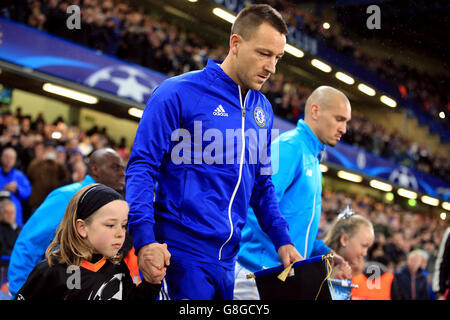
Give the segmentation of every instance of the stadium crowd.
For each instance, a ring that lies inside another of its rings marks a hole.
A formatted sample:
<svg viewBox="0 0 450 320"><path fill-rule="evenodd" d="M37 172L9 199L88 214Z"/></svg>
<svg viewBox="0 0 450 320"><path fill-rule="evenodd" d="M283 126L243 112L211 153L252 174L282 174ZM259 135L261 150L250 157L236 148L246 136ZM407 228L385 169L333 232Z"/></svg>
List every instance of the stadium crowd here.
<svg viewBox="0 0 450 320"><path fill-rule="evenodd" d="M20 2L12 8L3 10L3 15L100 51L172 76L203 68L208 58L223 60L226 53L224 47L207 43L193 32L186 31L173 23L169 23L159 16L144 13L142 9L135 9L124 1L100 0L34 0ZM309 35L322 40L329 46L370 68L384 78L395 81L405 99L409 95L420 99L424 107L436 114L445 101L442 79L434 79L406 66L397 66L391 61L383 61L378 58L364 55L356 44L342 35L335 28L323 29L321 20L310 12L304 10L287 0L263 1L270 4L281 12L288 23L299 28ZM355 115L344 141L363 148L393 161L448 180L450 176L450 162L447 157L433 155L428 148L408 139L397 132L391 132L362 115ZM264 86L262 90L272 104L276 114L294 123L303 115L304 104L312 89L279 74L272 77ZM59 27L67 22L67 7L72 4L79 5L81 9L81 28L72 30Z"/></svg>
<svg viewBox="0 0 450 320"><path fill-rule="evenodd" d="M186 32L158 17L154 17L132 8L127 3L109 0L60 1L56 0L28 1L16 1L15 11L4 9L1 14L35 27L129 61L160 71L170 76L202 68L207 58L221 59L226 53L224 48L207 44L194 33ZM130 152L123 138L119 143L108 137L106 130L95 127L88 131L81 130L77 125L65 123L61 118L50 124L41 115L35 119L23 114L19 108L17 113L3 112L0 116L0 152L12 147L17 154L15 168L24 173L31 185L31 192L28 198L22 200L24 223L27 219L51 191L60 186L83 179L86 174L86 157L95 150L108 146L114 148L126 163ZM407 253L419 248L427 254L423 267L429 286L437 252L445 227L441 221L410 212L394 205L386 205L367 196L357 196L325 189L323 195L323 211L320 230L324 234L337 213L349 204L358 213L367 217L374 223L376 234L375 242L370 251L368 259L381 261L392 273L405 263ZM344 141L364 148L391 160L449 180L450 176L450 166L447 158L433 156L427 148L373 123L363 115L354 112ZM290 23L298 23L306 33L323 39L330 46L345 54L358 58L360 62L392 79L395 75L397 81L407 88L407 94L417 96L428 109L440 108L443 101L432 81L416 81L424 78L405 68L395 69L390 63L363 56L355 44L330 30L323 30L318 19L285 1L268 1L281 8ZM287 79L282 75L275 75L265 84L263 91L272 103L275 113L295 123L303 112L303 106L312 89ZM80 4L82 15L82 29L73 31L59 27L67 18L66 9L69 4ZM0 206L0 221L14 232L8 232L9 237L17 237L20 226L3 217L4 206ZM2 248L1 255L9 255L11 248Z"/></svg>
<svg viewBox="0 0 450 320"><path fill-rule="evenodd" d="M161 18L144 13L141 8L135 9L123 0L18 0L13 7L4 9L2 15L85 45L92 48L171 75L202 68L206 58L211 52L215 45L205 43L200 37L192 32L186 32ZM365 53L358 43L343 35L339 28L324 28L322 19L310 12L299 7L294 1L285 0L253 1L254 3L268 3L281 12L288 24L297 28L306 34L314 38L373 72L385 80L394 84L398 89L404 99L411 99L419 104L422 110L427 112L439 121L438 114L442 111L448 116L450 105L447 89L450 78L439 75L433 75L394 61ZM67 7L74 4L81 7L81 29L60 28L67 20ZM219 55L226 53L222 51Z"/></svg>
<svg viewBox="0 0 450 320"><path fill-rule="evenodd" d="M448 76L436 75L421 71L407 65L394 62L392 59L383 58L364 52L359 44L348 37L344 36L339 28L323 28L324 21L312 13L299 7L295 1L283 0L271 0L269 1L254 1L268 3L277 8L284 16L286 21L291 25L299 29L308 35L323 42L327 46L334 49L338 52L370 70L385 80L394 84L399 90L404 99L410 98L418 103L423 111L428 112L433 118L438 119L438 114L442 111L446 113L448 119L450 108L450 101L447 89L450 80ZM407 2L403 2L395 1L396 8L402 5L407 7L411 5ZM389 5L385 5L382 10L389 10Z"/></svg>

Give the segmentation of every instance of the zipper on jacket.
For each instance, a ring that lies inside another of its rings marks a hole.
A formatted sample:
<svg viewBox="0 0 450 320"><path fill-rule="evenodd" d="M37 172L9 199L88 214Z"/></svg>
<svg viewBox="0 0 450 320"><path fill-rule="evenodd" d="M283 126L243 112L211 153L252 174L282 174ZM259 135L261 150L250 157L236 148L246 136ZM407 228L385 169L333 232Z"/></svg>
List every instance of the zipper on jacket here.
<svg viewBox="0 0 450 320"><path fill-rule="evenodd" d="M315 215L316 201L317 192L319 187L317 187L315 191L313 203L313 208L311 217L307 230L305 241L305 249L303 257L305 259L307 258L307 254L308 246L309 236L311 225Z"/></svg>
<svg viewBox="0 0 450 320"><path fill-rule="evenodd" d="M228 217L230 225L231 230L228 239L224 242L220 248L219 253L218 259L221 260L221 256L223 247L231 240L234 230L233 223L231 215L231 211L232 205L241 181L242 176L242 172L245 155L245 116L246 114L245 109L245 105L248 94L250 90L247 93L244 101L242 104L242 95L240 86L238 86L239 92L239 99L241 107L242 114L241 121L241 129L242 127L241 135L242 143L239 171L238 180L235 187L230 200L228 208Z"/></svg>

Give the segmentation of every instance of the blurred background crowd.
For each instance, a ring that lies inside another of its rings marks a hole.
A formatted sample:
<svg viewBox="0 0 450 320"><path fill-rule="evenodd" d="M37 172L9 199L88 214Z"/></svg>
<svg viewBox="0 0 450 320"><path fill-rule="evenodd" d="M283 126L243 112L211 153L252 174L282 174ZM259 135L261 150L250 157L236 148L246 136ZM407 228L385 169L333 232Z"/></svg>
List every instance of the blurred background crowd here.
<svg viewBox="0 0 450 320"><path fill-rule="evenodd" d="M176 24L168 22L161 16L144 13L142 9L134 8L124 1L100 0L61 0L19 0L12 10L4 10L3 15L45 31L128 61L138 64L171 76L203 68L208 58L223 60L227 52L224 47L209 43L193 32L184 30ZM272 5L281 12L290 25L298 27L307 34L321 41L369 69L387 81L393 82L405 99L409 97L418 102L422 109L436 117L440 110L449 110L448 79L430 75L406 65L398 65L392 61L362 53L357 44L340 33L338 28L325 29L322 25L322 21L311 13L296 6L295 2L284 0L263 1ZM353 114L354 119L349 125L349 133L344 137L345 141L396 162L447 179L450 175L450 162L448 157L435 155L426 147L405 137L400 133L375 123L361 114ZM307 87L281 74L276 74L262 88L271 103L276 114L294 123L303 115L304 107L307 98L314 88ZM67 20L67 7L73 4L81 6L81 29L58 28Z"/></svg>

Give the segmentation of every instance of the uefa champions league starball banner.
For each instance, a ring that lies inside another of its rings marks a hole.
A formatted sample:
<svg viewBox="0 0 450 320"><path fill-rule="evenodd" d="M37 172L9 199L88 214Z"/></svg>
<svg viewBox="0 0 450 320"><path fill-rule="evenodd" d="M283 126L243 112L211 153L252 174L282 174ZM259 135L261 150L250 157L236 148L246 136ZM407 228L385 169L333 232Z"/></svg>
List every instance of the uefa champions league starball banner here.
<svg viewBox="0 0 450 320"><path fill-rule="evenodd" d="M0 59L22 66L97 89L111 93L140 103L145 104L156 86L168 76L96 51L16 22L0 18L0 31L1 35L0 52Z"/></svg>
<svg viewBox="0 0 450 320"><path fill-rule="evenodd" d="M0 59L22 66L117 95L140 103L145 104L156 86L168 77L165 75L96 51L16 22L0 18ZM418 171L396 164L356 147L341 142L335 147L327 147L323 157L322 161L339 165L350 170L358 171L369 176L376 177L407 188L446 200L450 200L450 183ZM294 124L276 117L273 126L281 132L295 128Z"/></svg>
<svg viewBox="0 0 450 320"><path fill-rule="evenodd" d="M341 142L334 147L327 147L322 160L332 163L340 165L350 170L357 171L371 177L376 177L402 187L446 200L450 200L450 183L439 178L427 174L409 167L397 164L382 158L364 150L348 144Z"/></svg>

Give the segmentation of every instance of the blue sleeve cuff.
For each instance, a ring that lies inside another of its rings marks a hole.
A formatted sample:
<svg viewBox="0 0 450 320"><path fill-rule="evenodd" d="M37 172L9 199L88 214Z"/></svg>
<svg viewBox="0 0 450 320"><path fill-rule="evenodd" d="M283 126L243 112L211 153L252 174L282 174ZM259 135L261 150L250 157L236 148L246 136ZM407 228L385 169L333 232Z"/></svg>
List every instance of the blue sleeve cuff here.
<svg viewBox="0 0 450 320"><path fill-rule="evenodd" d="M154 224L149 222L142 221L129 227L130 233L133 240L133 245L135 249L136 255L140 249L144 246L148 244L156 242L154 234L153 229Z"/></svg>
<svg viewBox="0 0 450 320"><path fill-rule="evenodd" d="M271 228L268 234L273 243L275 247L275 248L277 252L279 248L284 245L291 244L293 245L293 243L290 236L288 232L288 227L286 226L281 226L279 227L275 227Z"/></svg>

